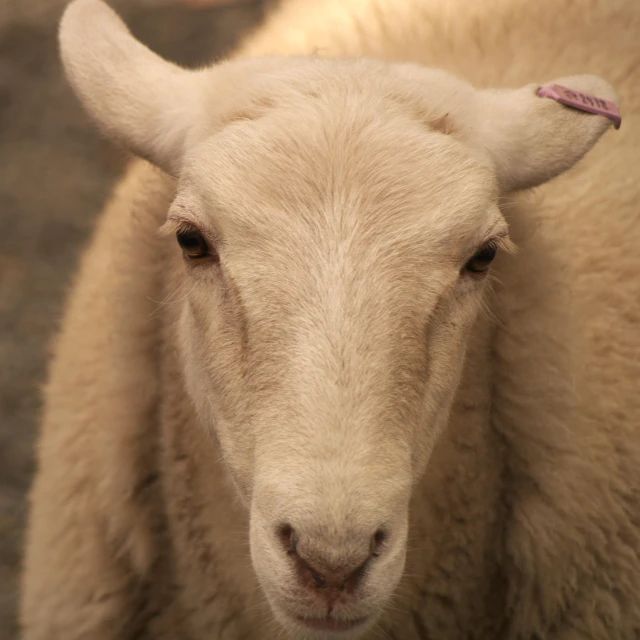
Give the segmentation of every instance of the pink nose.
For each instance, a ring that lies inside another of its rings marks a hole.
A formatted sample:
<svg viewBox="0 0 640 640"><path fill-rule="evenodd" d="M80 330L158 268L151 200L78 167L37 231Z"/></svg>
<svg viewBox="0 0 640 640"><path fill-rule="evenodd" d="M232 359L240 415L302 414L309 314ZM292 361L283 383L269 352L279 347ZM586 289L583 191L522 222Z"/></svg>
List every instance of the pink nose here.
<svg viewBox="0 0 640 640"><path fill-rule="evenodd" d="M362 561L362 555L356 562L342 562L340 566L335 566L316 554L310 559L298 546L298 538L294 529L290 525L286 524L278 528L278 535L284 548L295 564L301 585L323 600L330 612L337 600L344 594L350 594L354 592L360 583L371 560L381 554L386 537L385 533L381 528L372 536L368 542L369 555Z"/></svg>

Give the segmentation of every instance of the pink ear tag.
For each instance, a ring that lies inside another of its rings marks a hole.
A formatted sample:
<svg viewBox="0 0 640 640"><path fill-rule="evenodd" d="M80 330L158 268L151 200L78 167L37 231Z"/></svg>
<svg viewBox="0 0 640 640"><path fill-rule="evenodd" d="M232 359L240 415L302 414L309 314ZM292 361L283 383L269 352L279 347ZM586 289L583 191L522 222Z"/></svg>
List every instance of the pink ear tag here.
<svg viewBox="0 0 640 640"><path fill-rule="evenodd" d="M551 98L564 105L583 111L603 116L609 119L613 122L615 129L619 129L621 124L621 116L616 104L610 101L584 93L556 84L552 84L545 87L541 87L537 92L538 96Z"/></svg>

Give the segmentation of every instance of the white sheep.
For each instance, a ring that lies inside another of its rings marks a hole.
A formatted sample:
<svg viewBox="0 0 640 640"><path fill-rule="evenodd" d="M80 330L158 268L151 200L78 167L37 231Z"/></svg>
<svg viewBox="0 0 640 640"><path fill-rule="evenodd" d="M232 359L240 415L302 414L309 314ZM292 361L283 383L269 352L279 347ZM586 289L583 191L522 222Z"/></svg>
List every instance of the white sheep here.
<svg viewBox="0 0 640 640"><path fill-rule="evenodd" d="M478 0L290 0L226 63L190 72L163 61L134 39L116 15L99 0L75 0L60 25L62 58L72 86L104 132L158 167L136 160L105 210L75 283L51 367L26 551L22 616L25 640L358 638L427 639L637 639L640 635L640 282L639 166L640 4L635 0ZM583 71L605 75L619 93L625 122L581 160L611 125L610 119L566 106L536 91L549 81L611 101L619 100L608 83Z"/></svg>

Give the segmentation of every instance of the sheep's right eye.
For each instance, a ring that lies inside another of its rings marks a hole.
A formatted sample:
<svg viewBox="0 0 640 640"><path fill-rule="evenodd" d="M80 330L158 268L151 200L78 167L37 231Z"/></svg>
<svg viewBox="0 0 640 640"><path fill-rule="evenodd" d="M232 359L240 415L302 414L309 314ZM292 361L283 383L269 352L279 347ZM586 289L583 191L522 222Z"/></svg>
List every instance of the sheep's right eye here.
<svg viewBox="0 0 640 640"><path fill-rule="evenodd" d="M215 252L210 246L202 234L195 229L179 230L176 235L178 243L182 249L184 257L193 260L197 260L205 258L218 258Z"/></svg>

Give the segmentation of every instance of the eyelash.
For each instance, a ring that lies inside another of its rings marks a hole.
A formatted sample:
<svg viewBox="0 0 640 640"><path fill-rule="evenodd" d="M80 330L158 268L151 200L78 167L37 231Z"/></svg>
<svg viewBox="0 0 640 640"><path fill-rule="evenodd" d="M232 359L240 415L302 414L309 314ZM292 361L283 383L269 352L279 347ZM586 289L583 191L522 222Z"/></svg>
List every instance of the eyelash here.
<svg viewBox="0 0 640 640"><path fill-rule="evenodd" d="M490 266L497 254L499 247L499 239L491 239L483 244L465 264L461 272L476 278L483 278L488 272Z"/></svg>
<svg viewBox="0 0 640 640"><path fill-rule="evenodd" d="M219 263L219 256L216 249L200 230L196 227L186 222L180 222L175 230L176 239L183 252L184 258L191 262L200 262L205 261Z"/></svg>

